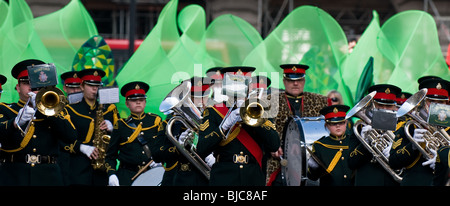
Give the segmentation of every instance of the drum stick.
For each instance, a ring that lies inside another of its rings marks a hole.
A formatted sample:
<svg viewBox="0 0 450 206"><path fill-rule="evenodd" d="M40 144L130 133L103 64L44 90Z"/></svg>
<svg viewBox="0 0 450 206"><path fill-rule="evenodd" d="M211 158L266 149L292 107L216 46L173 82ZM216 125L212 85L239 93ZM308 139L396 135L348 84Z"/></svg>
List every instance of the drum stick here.
<svg viewBox="0 0 450 206"><path fill-rule="evenodd" d="M147 170L147 169L153 161L154 160L150 160L147 164L138 171L136 175L131 178L132 182L133 181L141 174L145 171Z"/></svg>
<svg viewBox="0 0 450 206"><path fill-rule="evenodd" d="M319 165L320 166L326 171L327 168L321 160L314 154L313 153L307 146L305 146L306 150L307 150L311 157L312 159L313 157L314 161L316 161Z"/></svg>

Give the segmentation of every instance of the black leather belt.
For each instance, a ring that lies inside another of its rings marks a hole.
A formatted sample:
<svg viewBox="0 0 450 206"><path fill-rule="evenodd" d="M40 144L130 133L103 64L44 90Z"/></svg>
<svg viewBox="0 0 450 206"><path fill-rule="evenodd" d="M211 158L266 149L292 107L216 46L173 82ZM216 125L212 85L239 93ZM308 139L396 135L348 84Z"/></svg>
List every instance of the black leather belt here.
<svg viewBox="0 0 450 206"><path fill-rule="evenodd" d="M228 155L221 155L219 154L216 159L216 162L232 162L236 164L242 164L257 163L256 159L251 155L244 155L242 152L238 154Z"/></svg>
<svg viewBox="0 0 450 206"><path fill-rule="evenodd" d="M2 162L13 163L26 163L32 165L30 166L34 166L37 164L56 164L57 160L57 158L53 156L46 155L32 154L11 154L9 155L5 155L6 157L2 159Z"/></svg>

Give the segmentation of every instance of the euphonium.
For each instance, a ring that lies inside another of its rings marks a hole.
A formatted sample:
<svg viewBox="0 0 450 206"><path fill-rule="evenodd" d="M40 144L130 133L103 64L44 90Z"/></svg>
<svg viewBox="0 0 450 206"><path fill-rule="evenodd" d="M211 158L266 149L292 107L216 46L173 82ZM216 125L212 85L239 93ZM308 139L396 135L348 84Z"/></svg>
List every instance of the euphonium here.
<svg viewBox="0 0 450 206"><path fill-rule="evenodd" d="M108 147L110 140L110 135L106 135L106 131L100 129L100 125L103 121L104 123L103 110L103 105L99 104L97 109L96 114L94 125L94 137L92 141L93 145L93 146L97 148L99 153L98 158L91 161L91 165L93 166L94 170L106 170L105 163L106 151Z"/></svg>
<svg viewBox="0 0 450 206"><path fill-rule="evenodd" d="M422 108L426 105L420 106L422 105L427 93L427 89L423 88L407 99L399 109L396 117L400 117L404 115L407 115L413 119L406 121L404 128L406 136L415 147L423 154L426 159L430 159L434 156L431 150L435 151L442 146L446 146L450 145L450 138L448 134L441 128L429 125L419 114L419 108ZM413 139L409 129L412 124L416 128L429 130L423 136L424 143L419 143Z"/></svg>
<svg viewBox="0 0 450 206"><path fill-rule="evenodd" d="M161 103L160 108L160 112L166 112L172 109L175 115L167 122L166 131L166 135L170 141L174 144L179 152L192 164L209 180L210 174L211 169L205 162L196 152L196 148L192 145L195 140L198 136L199 131L199 127L201 123L202 118L201 113L190 99L190 94L191 82L185 81L179 85L170 92ZM172 127L176 120L180 122L187 128L191 131L188 136L186 140L184 146L180 144L177 139L172 133Z"/></svg>
<svg viewBox="0 0 450 206"><path fill-rule="evenodd" d="M366 96L351 109L346 116L346 120L354 116L355 116L361 119L354 124L353 129L355 135L366 149L372 154L374 159L392 176L395 181L401 182L402 178L400 175L401 171L397 172L392 169L389 165L388 157L384 156L383 150L393 143L395 136L392 131L388 131L382 132L375 129L372 129L366 133L366 139L363 138L358 130L359 126L371 125L371 120L366 114L367 110L373 108L373 98L377 92L375 90Z"/></svg>

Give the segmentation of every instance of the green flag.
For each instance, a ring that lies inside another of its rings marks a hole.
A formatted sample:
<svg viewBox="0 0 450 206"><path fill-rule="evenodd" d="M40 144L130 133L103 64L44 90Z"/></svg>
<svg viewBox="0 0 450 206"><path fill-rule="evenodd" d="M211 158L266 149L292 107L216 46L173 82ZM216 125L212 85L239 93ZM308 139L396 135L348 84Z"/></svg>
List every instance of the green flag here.
<svg viewBox="0 0 450 206"><path fill-rule="evenodd" d="M118 74L116 78L116 81L120 89L125 84L131 81L143 81L151 86L147 94L147 100L146 111L159 114L159 105L163 99L175 86L181 79L190 77L176 72L191 69L192 65L181 64L176 67L169 60L168 55L176 45L179 38L176 22L176 17L178 1L174 0L167 3L161 13L155 26L144 40L141 45L130 58ZM125 105L125 101L124 97L120 96L120 102L117 106L121 116L128 116L129 112Z"/></svg>
<svg viewBox="0 0 450 206"><path fill-rule="evenodd" d="M6 76L9 80L2 87L4 91L2 94L1 102L14 102L18 101L18 95L16 90L15 92L15 86L17 82L11 75L11 70L14 65L19 62L26 59L38 59L47 62L53 62L53 59L35 31L33 25L33 16L30 9L24 0L15 0L13 1L9 1L9 6L7 14L0 29L0 73Z"/></svg>
<svg viewBox="0 0 450 206"><path fill-rule="evenodd" d="M388 77L386 83L393 84L400 87L404 91L414 93L417 91L418 87L417 79L424 75L429 74L436 75L446 79L450 79L450 72L446 66L439 43L437 30L435 21L431 15L422 11L411 10L402 12L395 15L386 21L383 25L377 41L378 48L385 57L390 60L395 67L391 74L387 73L382 74Z"/></svg>
<svg viewBox="0 0 450 206"><path fill-rule="evenodd" d="M72 67L73 58L81 46L91 37L98 34L95 24L83 5L79 0L71 0L66 6L57 11L34 19L33 21L34 27L40 38L51 55L57 68L58 74L73 70Z"/></svg>
<svg viewBox="0 0 450 206"><path fill-rule="evenodd" d="M310 66L306 73L306 82L304 90L321 94L326 95L328 91L335 89L341 92L344 98L347 99L347 91L345 86L341 80L341 76L339 68L341 62L348 52L347 39L342 29L336 21L326 12L316 7L310 6L301 6L292 11L267 37L267 38L248 55L244 62L245 65L255 66L257 68L256 73L261 72L267 72L272 81L272 87L284 88L282 81L282 71L279 67L280 64L297 63L306 64ZM278 85L274 83L274 78L277 78Z"/></svg>
<svg viewBox="0 0 450 206"><path fill-rule="evenodd" d="M373 85L373 61L374 61L373 57L370 57L362 72L357 85L355 98L354 99L354 103L356 103L360 101L367 93L368 88Z"/></svg>

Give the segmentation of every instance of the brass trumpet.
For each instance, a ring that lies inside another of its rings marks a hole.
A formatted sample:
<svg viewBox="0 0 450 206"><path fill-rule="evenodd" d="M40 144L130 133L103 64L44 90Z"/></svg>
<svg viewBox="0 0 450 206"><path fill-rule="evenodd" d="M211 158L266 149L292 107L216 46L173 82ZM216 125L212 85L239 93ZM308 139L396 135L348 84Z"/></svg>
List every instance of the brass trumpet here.
<svg viewBox="0 0 450 206"><path fill-rule="evenodd" d="M401 171L395 171L389 166L389 162L388 157L384 156L383 150L390 146L394 141L395 136L393 132L388 130L384 132L373 129L367 132L366 137L367 141L360 135L360 131L358 131L359 126L371 125L371 120L366 114L367 110L373 109L373 98L377 91L373 91L357 103L346 115L346 120L354 116L355 116L361 119L356 122L353 127L353 132L357 138L368 151L372 154L374 159L392 176L395 181L400 182L402 181L402 177L400 175Z"/></svg>
<svg viewBox="0 0 450 206"><path fill-rule="evenodd" d="M407 115L413 119L406 122L404 127L406 136L415 147L423 154L426 159L430 159L434 156L431 150L435 151L442 146L446 146L450 145L450 137L444 129L437 126L430 125L419 115L420 109L424 107L423 103L427 93L427 89L423 88L407 99L403 105L398 109L397 117ZM423 135L424 144L419 143L412 138L414 137L410 134L409 129L412 124L417 128L421 129L425 129L428 131Z"/></svg>
<svg viewBox="0 0 450 206"><path fill-rule="evenodd" d="M222 128L225 119L229 116L231 112L235 109L239 109L239 113L243 123L249 126L256 127L260 126L267 121L268 117L268 112L267 112L270 108L269 103L261 98L253 96L258 93L255 91L251 91L248 95L243 104L238 108L237 108L237 101L234 101L233 106L229 109L227 113L224 117L222 122L220 123L219 128ZM224 137L222 138L227 139L231 131L232 126ZM236 121L233 125L237 123Z"/></svg>
<svg viewBox="0 0 450 206"><path fill-rule="evenodd" d="M43 114L47 116L54 116L61 112L64 108L66 104L66 99L63 92L59 89L53 86L47 86L49 87L44 87L40 89L38 93L36 95L35 103L33 109L37 110ZM18 127L21 132L22 136L24 136L27 134L32 121L29 121L29 122L25 130L22 130L20 126L18 126ZM29 105L31 102L31 96L27 101L25 105ZM22 117L23 113L21 113L20 118Z"/></svg>

